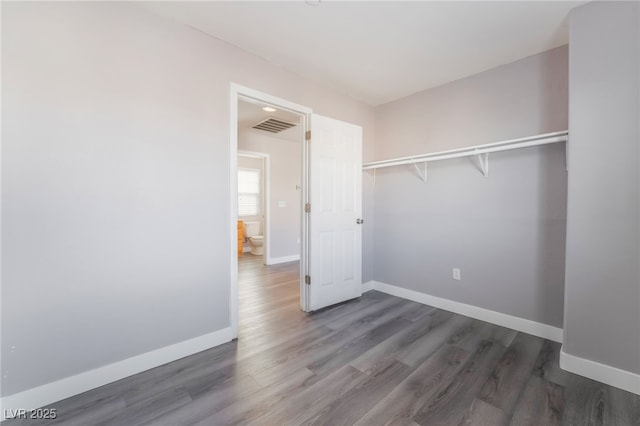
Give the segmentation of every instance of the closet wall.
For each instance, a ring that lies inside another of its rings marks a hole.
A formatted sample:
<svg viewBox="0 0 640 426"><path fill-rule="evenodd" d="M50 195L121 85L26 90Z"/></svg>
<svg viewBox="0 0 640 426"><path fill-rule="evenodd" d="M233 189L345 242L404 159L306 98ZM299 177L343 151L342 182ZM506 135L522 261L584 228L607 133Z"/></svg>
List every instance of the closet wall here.
<svg viewBox="0 0 640 426"><path fill-rule="evenodd" d="M640 375L640 273L638 260L640 256L640 47L640 5L636 2L595 2L572 10L570 17L571 53L570 58L570 130L571 136L567 249L567 260L564 353ZM640 393L640 378L622 374L623 380L615 384L632 383L627 389Z"/></svg>
<svg viewBox="0 0 640 426"><path fill-rule="evenodd" d="M422 183L410 165L377 170L374 192L374 280L412 290L559 327L563 324L565 231L566 227L566 175L564 143L490 154L490 177L484 178L470 157L429 163L427 183ZM380 160L486 143L567 129L567 81L568 47L563 46L549 51L392 102L376 109L376 159ZM452 280L453 267L462 269L462 281Z"/></svg>

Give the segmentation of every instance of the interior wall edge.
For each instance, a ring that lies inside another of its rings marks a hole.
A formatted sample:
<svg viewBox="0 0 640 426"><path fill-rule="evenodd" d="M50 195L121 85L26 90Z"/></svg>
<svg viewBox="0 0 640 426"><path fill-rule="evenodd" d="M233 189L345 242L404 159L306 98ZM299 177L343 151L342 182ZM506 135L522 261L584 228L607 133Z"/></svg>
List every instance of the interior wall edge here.
<svg viewBox="0 0 640 426"><path fill-rule="evenodd" d="M560 351L560 355L559 362L560 368L569 372L583 376L614 387L639 395L640 395L640 374L638 374L584 358L567 353L564 349L564 344Z"/></svg>
<svg viewBox="0 0 640 426"><path fill-rule="evenodd" d="M487 309L411 290L394 285L376 281L370 281L363 286L363 291L375 290L398 297L427 305L469 317L529 334L560 343L563 343L563 329L549 325Z"/></svg>
<svg viewBox="0 0 640 426"><path fill-rule="evenodd" d="M226 343L232 340L232 327L228 327L175 344L154 350L88 371L10 395L1 398L2 414L1 420L5 420L5 416L10 410L38 408L116 381L127 377Z"/></svg>

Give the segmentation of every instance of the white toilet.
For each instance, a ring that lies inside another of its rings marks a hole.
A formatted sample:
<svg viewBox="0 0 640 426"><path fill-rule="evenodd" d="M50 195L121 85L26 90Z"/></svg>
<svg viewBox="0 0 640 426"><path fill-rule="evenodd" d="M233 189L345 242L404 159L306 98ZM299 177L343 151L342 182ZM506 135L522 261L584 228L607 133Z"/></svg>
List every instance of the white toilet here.
<svg viewBox="0 0 640 426"><path fill-rule="evenodd" d="M256 255L263 255L264 249L264 237L260 233L260 222L244 222L244 236L248 239L251 250L251 254Z"/></svg>

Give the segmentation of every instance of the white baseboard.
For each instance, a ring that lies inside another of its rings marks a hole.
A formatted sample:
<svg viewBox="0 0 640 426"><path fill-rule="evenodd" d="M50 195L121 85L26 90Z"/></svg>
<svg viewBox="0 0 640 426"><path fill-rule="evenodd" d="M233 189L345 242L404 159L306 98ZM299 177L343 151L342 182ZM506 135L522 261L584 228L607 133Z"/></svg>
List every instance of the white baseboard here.
<svg viewBox="0 0 640 426"><path fill-rule="evenodd" d="M38 408L104 385L141 372L196 353L214 347L232 340L232 331L230 327L145 353L85 372L1 398L2 414L2 420L9 410Z"/></svg>
<svg viewBox="0 0 640 426"><path fill-rule="evenodd" d="M281 257L269 258L267 261L267 265L273 265L283 263L291 262L300 260L300 256L298 253L297 255L285 256Z"/></svg>
<svg viewBox="0 0 640 426"><path fill-rule="evenodd" d="M561 343L563 342L563 329L522 318L459 302L430 295L388 284L375 281L370 281L363 285L363 292L365 284L373 289L392 295L452 312L477 319L550 340Z"/></svg>
<svg viewBox="0 0 640 426"><path fill-rule="evenodd" d="M362 293L368 292L369 291L374 290L374 281L369 281L367 282L362 284Z"/></svg>
<svg viewBox="0 0 640 426"><path fill-rule="evenodd" d="M583 358L566 353L563 346L560 352L560 358L559 362L562 369L606 384L635 394L640 395L640 374L637 374Z"/></svg>

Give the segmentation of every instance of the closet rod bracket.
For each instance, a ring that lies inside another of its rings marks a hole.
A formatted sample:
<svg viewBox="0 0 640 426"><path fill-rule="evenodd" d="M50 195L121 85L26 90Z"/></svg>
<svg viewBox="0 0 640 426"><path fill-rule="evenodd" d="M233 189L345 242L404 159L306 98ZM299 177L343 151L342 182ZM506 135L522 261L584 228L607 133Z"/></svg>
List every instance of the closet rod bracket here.
<svg viewBox="0 0 640 426"><path fill-rule="evenodd" d="M423 170L422 170L418 167L418 163L412 163L420 179L425 183L427 182L427 161L421 164L423 164Z"/></svg>
<svg viewBox="0 0 640 426"><path fill-rule="evenodd" d="M372 183L373 187L375 187L376 179L376 170L378 169L363 169L363 172L367 172L372 178Z"/></svg>
<svg viewBox="0 0 640 426"><path fill-rule="evenodd" d="M489 171L489 153L482 153L476 150L474 154L478 162L481 171L484 177L488 177Z"/></svg>

